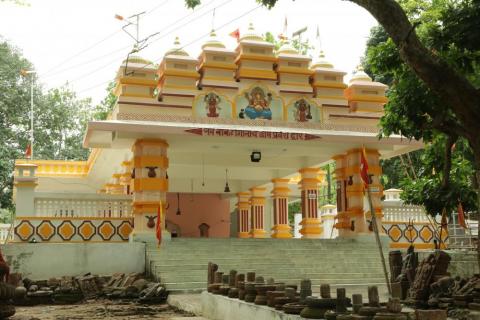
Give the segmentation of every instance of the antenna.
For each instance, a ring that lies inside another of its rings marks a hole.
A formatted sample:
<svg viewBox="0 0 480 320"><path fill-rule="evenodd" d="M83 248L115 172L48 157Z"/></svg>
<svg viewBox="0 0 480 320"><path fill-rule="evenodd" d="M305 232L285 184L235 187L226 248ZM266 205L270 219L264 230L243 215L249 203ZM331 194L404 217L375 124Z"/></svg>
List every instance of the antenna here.
<svg viewBox="0 0 480 320"><path fill-rule="evenodd" d="M116 14L115 17L118 20L128 22L122 28L123 31L133 39L135 40L135 45L138 46L140 42L140 16L146 13L145 11L138 13L125 18L123 16ZM130 26L130 25L134 25L135 27L135 35L132 35L126 28ZM132 19L133 17L135 20L134 22Z"/></svg>

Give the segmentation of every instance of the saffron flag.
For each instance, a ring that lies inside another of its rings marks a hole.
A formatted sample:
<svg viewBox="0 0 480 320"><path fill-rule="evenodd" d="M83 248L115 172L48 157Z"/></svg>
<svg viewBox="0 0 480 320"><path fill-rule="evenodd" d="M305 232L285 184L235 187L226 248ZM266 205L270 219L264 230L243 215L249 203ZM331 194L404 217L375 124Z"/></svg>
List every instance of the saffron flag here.
<svg viewBox="0 0 480 320"><path fill-rule="evenodd" d="M162 214L163 205L162 207L162 202L160 202L157 213L156 230L156 237L160 246L161 242L161 238L162 226L161 220Z"/></svg>
<svg viewBox="0 0 480 320"><path fill-rule="evenodd" d="M32 154L31 144L29 143L27 146L26 150L25 151L25 158L30 159Z"/></svg>
<svg viewBox="0 0 480 320"><path fill-rule="evenodd" d="M467 227L465 220L465 217L462 204L459 201L457 209L458 211L458 221L459 225L463 227L465 230Z"/></svg>
<svg viewBox="0 0 480 320"><path fill-rule="evenodd" d="M232 37L236 38L237 42L239 41L240 37L240 32L238 28L237 29L230 33L229 35Z"/></svg>
<svg viewBox="0 0 480 320"><path fill-rule="evenodd" d="M360 163L360 175L364 183L364 186L367 187L369 183L368 168L368 164L366 158L366 154L364 146L362 149Z"/></svg>

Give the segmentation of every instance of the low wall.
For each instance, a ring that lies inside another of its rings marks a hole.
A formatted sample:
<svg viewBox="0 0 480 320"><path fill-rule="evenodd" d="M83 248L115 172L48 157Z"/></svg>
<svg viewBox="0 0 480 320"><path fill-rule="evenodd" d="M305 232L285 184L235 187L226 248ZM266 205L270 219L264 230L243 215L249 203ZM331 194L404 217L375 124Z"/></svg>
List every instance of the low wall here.
<svg viewBox="0 0 480 320"><path fill-rule="evenodd" d="M10 266L12 272L20 272L24 276L35 280L46 279L51 277L72 276L81 275L90 272L93 274L108 275L117 272L129 273L132 272L138 272L143 273L145 270L145 244L141 243L127 243L23 243L10 243L3 246L2 251L5 258Z"/></svg>
<svg viewBox="0 0 480 320"><path fill-rule="evenodd" d="M202 294L202 316L212 320L243 320L247 319L264 320L298 320L303 318L298 315L290 315L266 306L257 305L243 301L238 299L234 299L219 295L214 295L205 291Z"/></svg>
<svg viewBox="0 0 480 320"><path fill-rule="evenodd" d="M477 251L447 250L445 252L449 254L451 258L450 264L449 265L448 272L453 276L470 277L479 272L479 268L477 260ZM434 251L419 251L419 261L421 261Z"/></svg>

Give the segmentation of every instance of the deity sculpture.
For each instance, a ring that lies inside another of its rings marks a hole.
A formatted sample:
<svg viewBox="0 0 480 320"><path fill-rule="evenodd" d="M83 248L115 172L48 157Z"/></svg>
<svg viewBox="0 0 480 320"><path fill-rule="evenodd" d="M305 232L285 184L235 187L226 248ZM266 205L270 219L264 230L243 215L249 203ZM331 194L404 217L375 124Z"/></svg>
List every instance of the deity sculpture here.
<svg viewBox="0 0 480 320"><path fill-rule="evenodd" d="M206 104L205 108L206 108L208 117L219 117L219 113L216 111L222 109L219 106L220 101L221 103L221 98L216 94L212 92L205 96L204 101Z"/></svg>
<svg viewBox="0 0 480 320"><path fill-rule="evenodd" d="M271 103L272 99L271 93L265 94L263 90L259 87L254 87L250 93L245 92L245 97L248 101L248 105L245 109L245 114L251 119L265 119L272 120L272 113L269 107Z"/></svg>
<svg viewBox="0 0 480 320"><path fill-rule="evenodd" d="M306 122L312 119L311 110L311 106L307 102L305 99L301 99L297 101L296 101L294 105L295 110L294 111L294 117L296 121L301 122Z"/></svg>

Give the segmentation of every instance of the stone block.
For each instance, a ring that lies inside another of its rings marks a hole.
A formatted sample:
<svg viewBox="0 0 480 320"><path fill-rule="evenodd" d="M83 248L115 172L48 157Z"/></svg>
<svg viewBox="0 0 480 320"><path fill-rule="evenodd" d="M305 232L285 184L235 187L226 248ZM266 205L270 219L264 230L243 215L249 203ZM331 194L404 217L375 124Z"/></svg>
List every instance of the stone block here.
<svg viewBox="0 0 480 320"><path fill-rule="evenodd" d="M417 310L415 311L416 317L417 320L445 320L447 319L447 315L446 310L441 310L438 309L434 310Z"/></svg>

